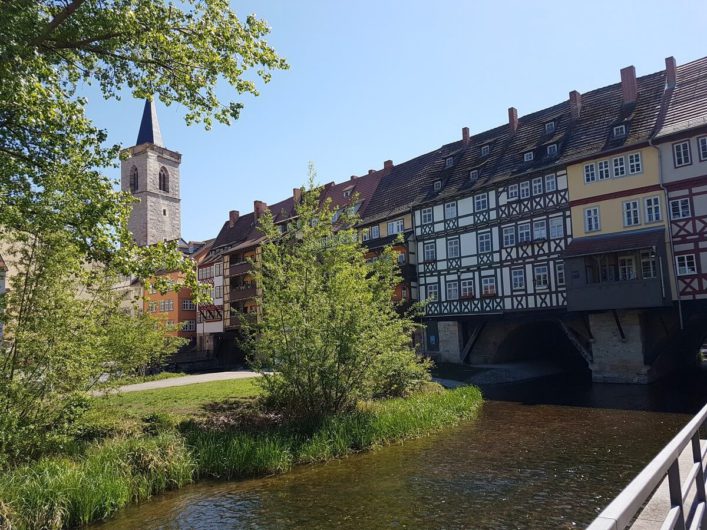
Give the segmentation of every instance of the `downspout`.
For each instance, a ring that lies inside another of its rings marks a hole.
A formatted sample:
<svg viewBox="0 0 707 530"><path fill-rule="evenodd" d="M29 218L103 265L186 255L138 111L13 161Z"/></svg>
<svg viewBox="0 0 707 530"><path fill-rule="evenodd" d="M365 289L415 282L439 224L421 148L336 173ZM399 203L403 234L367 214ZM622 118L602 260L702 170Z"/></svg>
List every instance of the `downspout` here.
<svg viewBox="0 0 707 530"><path fill-rule="evenodd" d="M677 303L678 307L679 325L681 331L685 330L684 329L683 312L677 274L674 259L674 249L670 211L668 192L664 182L662 166L662 152L657 146L653 144L653 136L648 141L649 145L657 150L659 163L659 185L664 193L664 197L667 225L667 230L670 248L671 258L670 268L672 268L673 273L672 275L676 289Z"/></svg>

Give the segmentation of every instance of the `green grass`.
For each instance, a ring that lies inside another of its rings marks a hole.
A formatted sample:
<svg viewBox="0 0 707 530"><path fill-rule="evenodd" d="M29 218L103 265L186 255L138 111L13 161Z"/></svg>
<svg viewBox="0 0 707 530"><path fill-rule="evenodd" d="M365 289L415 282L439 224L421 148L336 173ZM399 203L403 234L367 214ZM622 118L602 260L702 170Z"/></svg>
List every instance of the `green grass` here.
<svg viewBox="0 0 707 530"><path fill-rule="evenodd" d="M464 387L448 392L431 385L427 392L402 399L393 399L364 404L355 412L332 417L305 431L298 425L286 424L255 432L233 431L210 431L193 422L186 423L181 431L155 422L150 429L92 444L82 455L72 458L51 457L13 470L0 477L0 528L66 528L106 518L125 505L147 499L153 495L202 478L233 479L286 472L297 464L320 462L431 433L474 416L482 403L480 391L474 387ZM238 380L177 387L98 398L97 412L117 420L132 421L146 414L193 418L201 415L206 404L228 398L253 396L259 391L252 380Z"/></svg>
<svg viewBox="0 0 707 530"><path fill-rule="evenodd" d="M180 420L200 415L204 410L204 406L229 399L251 397L257 396L260 392L260 388L255 384L255 378L234 380L218 381L134 392L129 392L98 397L93 412L96 416L129 419L138 419L150 414L169 414Z"/></svg>

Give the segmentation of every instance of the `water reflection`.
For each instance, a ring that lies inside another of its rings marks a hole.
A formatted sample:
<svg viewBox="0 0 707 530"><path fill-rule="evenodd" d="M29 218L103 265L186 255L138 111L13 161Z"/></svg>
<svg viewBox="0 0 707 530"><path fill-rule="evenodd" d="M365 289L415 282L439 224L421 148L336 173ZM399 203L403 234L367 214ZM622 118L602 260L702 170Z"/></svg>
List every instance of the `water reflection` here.
<svg viewBox="0 0 707 530"><path fill-rule="evenodd" d="M621 385L590 385L586 380L572 378L485 389L489 400L476 420L442 434L323 465L302 467L284 476L239 482L200 484L167 494L145 505L127 509L103 528L180 529L243 528L261 529L314 528L360 529L365 528L581 528L591 521L598 512L679 429L704 399L705 387L700 374L687 384L665 383L648 387Z"/></svg>

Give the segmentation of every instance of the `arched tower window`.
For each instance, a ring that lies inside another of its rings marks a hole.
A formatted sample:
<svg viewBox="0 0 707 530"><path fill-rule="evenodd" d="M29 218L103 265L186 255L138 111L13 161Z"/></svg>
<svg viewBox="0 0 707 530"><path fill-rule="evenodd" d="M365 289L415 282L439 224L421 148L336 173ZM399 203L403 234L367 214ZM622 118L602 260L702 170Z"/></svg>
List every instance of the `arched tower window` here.
<svg viewBox="0 0 707 530"><path fill-rule="evenodd" d="M129 187L131 193L135 193L138 191L139 181L138 172L137 167L133 166L130 173L129 180Z"/></svg>
<svg viewBox="0 0 707 530"><path fill-rule="evenodd" d="M162 166L159 173L159 189L165 192L169 192L169 174L166 168Z"/></svg>

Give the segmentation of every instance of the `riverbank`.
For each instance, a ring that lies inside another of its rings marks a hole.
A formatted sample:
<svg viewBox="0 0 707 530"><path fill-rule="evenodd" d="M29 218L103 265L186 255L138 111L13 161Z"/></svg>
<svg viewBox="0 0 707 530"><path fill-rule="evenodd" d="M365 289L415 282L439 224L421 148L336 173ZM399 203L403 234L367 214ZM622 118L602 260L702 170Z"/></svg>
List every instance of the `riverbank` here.
<svg viewBox="0 0 707 530"><path fill-rule="evenodd" d="M269 475L287 471L296 465L323 461L425 435L457 423L476 414L482 401L480 391L472 386L445 392L436 386L408 398L365 403L354 413L333 417L307 430L285 422L263 428L253 425L220 427L194 411L223 411L212 398L224 390L225 381L102 398L100 414L109 414L111 410L124 414L124 434L89 444L79 455L46 458L38 462L18 468L0 478L0 524L14 528L66 528L107 518L127 504L143 501L156 494L202 479L230 479ZM231 385L229 397L252 397L256 391L250 380L226 382ZM202 403L195 405L193 396L198 396ZM143 420L137 431L137 417ZM225 404L233 407L234 401Z"/></svg>

